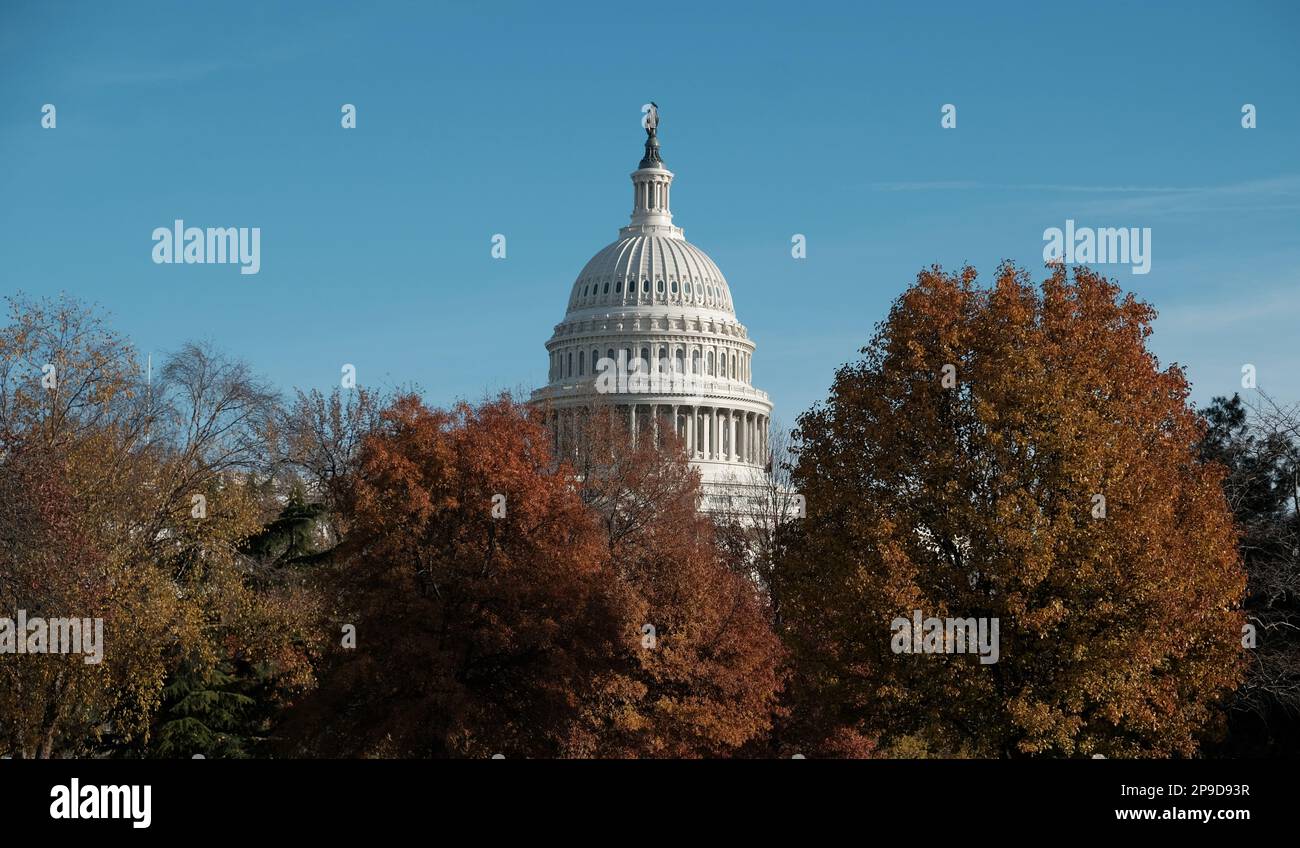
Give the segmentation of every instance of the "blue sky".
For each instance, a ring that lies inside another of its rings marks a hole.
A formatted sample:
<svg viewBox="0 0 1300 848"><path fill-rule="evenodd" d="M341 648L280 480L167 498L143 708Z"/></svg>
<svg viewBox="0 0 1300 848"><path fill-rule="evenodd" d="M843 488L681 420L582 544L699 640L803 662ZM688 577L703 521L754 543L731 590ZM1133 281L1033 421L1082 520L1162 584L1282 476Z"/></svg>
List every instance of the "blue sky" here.
<svg viewBox="0 0 1300 848"><path fill-rule="evenodd" d="M1239 389L1242 364L1255 364L1261 387L1288 401L1300 398L1300 55L1298 3L655 3L59 4L5 0L0 19L0 293L71 294L102 304L143 352L163 353L188 340L209 340L247 360L281 387L331 387L349 362L363 384L419 384L434 404L545 382L547 341L579 270L628 220L630 174L641 154L640 104L659 102L664 160L675 173L674 221L724 269L741 318L758 344L752 372L785 423L825 394L837 365L850 359L922 266L974 264L987 279L1004 257L1042 271L1043 230L1074 218L1080 226L1151 227L1152 271L1142 277L1119 265L1105 270L1161 312L1152 343L1161 360L1187 366L1199 401ZM151 232L179 217L194 226L261 226L261 273L243 276L231 265L154 265ZM357 130L339 128L341 104L358 106ZM790 258L791 234L808 236L807 260ZM491 234L507 235L508 259L491 259ZM42 104L57 105L58 129L40 128ZM942 104L957 105L957 129L940 129ZM1241 104L1257 106L1258 129L1241 128Z"/></svg>

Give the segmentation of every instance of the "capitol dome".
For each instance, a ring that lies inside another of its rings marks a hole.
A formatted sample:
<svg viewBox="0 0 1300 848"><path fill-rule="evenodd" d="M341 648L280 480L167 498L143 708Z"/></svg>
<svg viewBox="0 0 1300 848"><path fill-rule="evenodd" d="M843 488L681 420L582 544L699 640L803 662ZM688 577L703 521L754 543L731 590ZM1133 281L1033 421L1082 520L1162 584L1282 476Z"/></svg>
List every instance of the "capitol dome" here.
<svg viewBox="0 0 1300 848"><path fill-rule="evenodd" d="M715 263L702 251L679 236L653 235L628 235L605 247L588 262L574 283L569 303L569 311L629 306L680 305L719 312L734 319L734 311L725 279Z"/></svg>
<svg viewBox="0 0 1300 848"><path fill-rule="evenodd" d="M533 393L532 402L547 409L559 454L573 453L584 418L597 406L614 406L625 417L631 439L654 437L664 428L673 428L684 443L692 465L700 469L705 491L705 508L727 485L750 484L766 465L771 404L766 393L752 386L751 367L755 345L737 318L730 288L720 269L704 251L686 241L682 228L674 226L670 203L673 176L660 157L656 124L650 125L640 166L631 175L634 199L630 223L588 261L572 284L565 314L546 345L549 355L548 384ZM598 374L639 369L649 374L648 385L620 381L614 390Z"/></svg>

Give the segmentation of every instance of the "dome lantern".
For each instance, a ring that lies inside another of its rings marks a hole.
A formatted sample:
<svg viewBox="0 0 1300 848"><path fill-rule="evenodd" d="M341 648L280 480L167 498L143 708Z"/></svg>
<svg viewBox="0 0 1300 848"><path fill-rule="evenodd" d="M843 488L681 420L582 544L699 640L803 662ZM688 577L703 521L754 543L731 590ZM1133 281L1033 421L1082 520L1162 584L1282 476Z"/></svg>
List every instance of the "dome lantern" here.
<svg viewBox="0 0 1300 848"><path fill-rule="evenodd" d="M672 226L672 216L670 208L670 188L675 174L665 168L660 153L657 131L657 108L652 121L646 125L647 136L644 155L637 170L630 175L634 186L634 202L630 226L623 228L622 235L638 233L660 233L679 238L683 237L682 229Z"/></svg>

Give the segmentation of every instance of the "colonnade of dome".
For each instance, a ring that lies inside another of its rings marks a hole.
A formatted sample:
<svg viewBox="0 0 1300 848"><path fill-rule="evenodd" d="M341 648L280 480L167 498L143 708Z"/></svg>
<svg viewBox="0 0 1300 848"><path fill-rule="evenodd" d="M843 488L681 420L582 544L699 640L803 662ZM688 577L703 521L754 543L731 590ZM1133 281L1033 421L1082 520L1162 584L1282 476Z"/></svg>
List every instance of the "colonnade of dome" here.
<svg viewBox="0 0 1300 848"><path fill-rule="evenodd" d="M760 411L738 409L728 406L664 403L656 402L628 404L620 403L614 406L617 415L624 417L633 444L644 437L659 440L660 432L672 430L685 447L688 457L694 461L729 462L761 467L767 460L770 417ZM576 450L586 429L586 417L600 412L601 406L582 406L551 409L548 420L555 437L555 448L564 456Z"/></svg>

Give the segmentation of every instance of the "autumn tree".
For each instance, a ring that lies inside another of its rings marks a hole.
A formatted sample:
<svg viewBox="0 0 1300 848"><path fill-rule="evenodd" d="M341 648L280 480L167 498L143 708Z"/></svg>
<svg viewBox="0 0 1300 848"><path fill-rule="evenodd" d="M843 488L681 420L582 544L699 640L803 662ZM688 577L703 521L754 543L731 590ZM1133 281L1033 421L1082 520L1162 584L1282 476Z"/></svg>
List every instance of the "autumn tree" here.
<svg viewBox="0 0 1300 848"><path fill-rule="evenodd" d="M255 484L275 397L243 365L203 346L187 346L165 358L157 375L147 374L133 348L107 326L100 311L65 297L39 301L10 299L10 323L0 328L0 488L11 494L0 522L12 539L0 564L0 597L7 617L19 609L49 617L103 618L103 662L70 671L83 657L45 654L10 657L1 662L0 748L20 758L146 751L165 688L182 667L213 670L218 664L244 669L258 678L272 698L310 686L314 632L311 597L302 587L278 575L254 573L239 547L260 528L266 509Z"/></svg>
<svg viewBox="0 0 1300 848"><path fill-rule="evenodd" d="M557 462L540 415L505 396L483 404L437 411L406 395L381 412L379 427L362 440L356 466L339 499L348 531L335 551L328 584L340 632L355 634L355 646L341 644L319 690L300 702L280 729L288 752L313 755L573 757L696 756L730 752L766 725L777 681L777 641L767 626L754 587L727 565L707 523L697 513L698 481L675 440L634 442L616 426L583 442L600 461Z"/></svg>
<svg viewBox="0 0 1300 848"><path fill-rule="evenodd" d="M79 528L74 500L56 464L42 452L22 448L10 450L0 468L0 616L14 620L21 609L31 618L75 617L93 620L111 610L114 592L103 566L102 554ZM91 629L79 637L87 655L17 654L19 638L27 645L27 632L7 632L0 641L0 752L19 758L49 758L57 749L61 732L69 723L81 727L75 716L85 705L100 702L99 692L112 686L115 666L103 664L104 635ZM101 662L84 662L98 654Z"/></svg>
<svg viewBox="0 0 1300 848"><path fill-rule="evenodd" d="M951 275L932 267L901 295L858 361L839 368L827 402L800 416L794 486L808 500L802 540L786 564L785 633L810 684L821 694L834 727L875 730L886 744L924 752L986 756L1191 756L1242 673L1242 574L1231 515L1218 484L1224 471L1195 454L1201 431L1181 368L1161 368L1146 346L1155 312L1091 270L1054 268L1039 288L1022 271L1004 264L991 288L980 288L970 267ZM897 652L895 622L919 611L926 617L999 620L999 658L990 664L973 655Z"/></svg>
<svg viewBox="0 0 1300 848"><path fill-rule="evenodd" d="M582 496L598 515L604 543L606 580L625 605L624 633L632 633L634 640L619 639L610 669L600 676L583 709L594 756L721 756L733 753L770 730L784 671L782 651L770 624L763 587L755 581L747 550L728 546L711 520L699 511L701 499L699 472L690 467L683 447L666 417L633 437L614 410L597 406L585 420L579 453L583 465Z"/></svg>
<svg viewBox="0 0 1300 848"><path fill-rule="evenodd" d="M577 696L620 631L602 589L600 535L569 474L552 464L547 431L506 398L476 408L463 404L449 411L428 409L414 396L402 396L381 413L379 427L362 440L355 474L340 499L349 531L338 551L332 587L339 632L354 627L355 647L342 647L319 692L299 705L282 730L300 753L379 756L559 756L567 752Z"/></svg>

